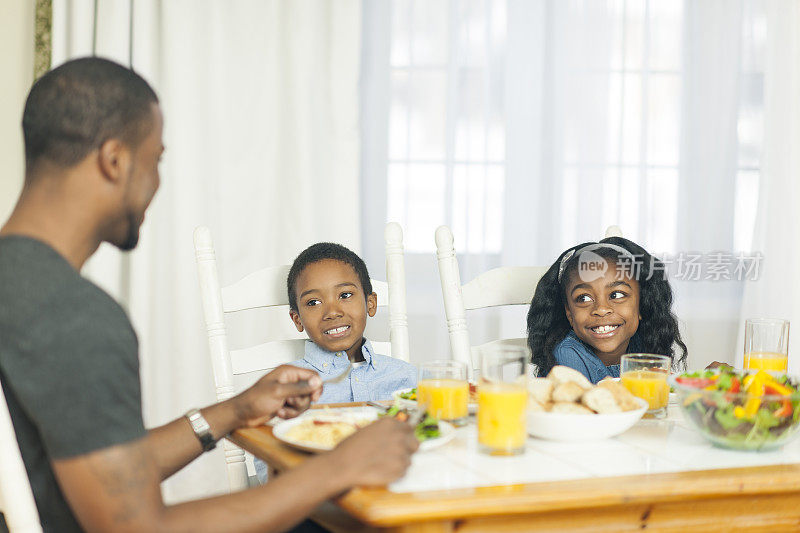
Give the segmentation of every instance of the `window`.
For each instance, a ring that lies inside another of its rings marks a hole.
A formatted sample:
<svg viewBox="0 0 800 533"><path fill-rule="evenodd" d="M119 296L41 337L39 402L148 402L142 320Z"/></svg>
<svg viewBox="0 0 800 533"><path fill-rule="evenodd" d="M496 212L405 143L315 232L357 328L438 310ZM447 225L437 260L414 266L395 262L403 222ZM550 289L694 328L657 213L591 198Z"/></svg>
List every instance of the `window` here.
<svg viewBox="0 0 800 533"><path fill-rule="evenodd" d="M505 142L502 64L506 33L505 2L469 1L454 2L415 0L393 0L391 26L389 138L387 178L388 219L399 221L405 229L405 245L408 252L430 252L433 248L433 229L443 223L452 227L459 252L478 253L498 253L502 244Z"/></svg>
<svg viewBox="0 0 800 533"><path fill-rule="evenodd" d="M621 224L627 236L647 244L648 250L676 253L679 243L681 144L692 123L682 106L682 91L686 91L682 61L686 52L684 3L647 0L618 0L604 3L546 2L539 10L544 35L542 47L530 49L531 56L556 65L542 71L539 82L543 85L540 107L552 118L545 135L549 144L540 148L554 163L542 178L554 181L560 241L565 247L583 239L586 219L575 215L575 198L598 203L592 221L594 233L611 224ZM387 218L403 224L407 252L430 252L434 248L432 232L440 223L452 226L459 253L494 254L502 251L506 179L529 179L507 174L506 159L507 115L517 111L506 106L507 83L514 83L514 72L506 72L506 48L509 44L507 2L502 0L391 0L391 19L387 189ZM762 137L764 18L759 2L745 2L742 20L739 107L737 121L738 151L731 239L736 250L749 250L756 211Z"/></svg>

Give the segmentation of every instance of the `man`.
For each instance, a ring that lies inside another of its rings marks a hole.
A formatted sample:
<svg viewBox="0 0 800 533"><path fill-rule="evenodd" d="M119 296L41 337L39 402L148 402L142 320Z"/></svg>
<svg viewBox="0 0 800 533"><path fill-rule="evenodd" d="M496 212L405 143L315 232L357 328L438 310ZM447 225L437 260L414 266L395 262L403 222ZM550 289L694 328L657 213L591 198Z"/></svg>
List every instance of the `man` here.
<svg viewBox="0 0 800 533"><path fill-rule="evenodd" d="M382 420L355 434L330 453L312 458L262 487L227 496L172 506L163 505L159 484L235 428L260 425L274 415L291 418L320 396L323 384L315 371L281 366L240 395L149 431L142 426L137 338L124 311L103 291L79 275L80 268L104 240L126 251L136 246L146 210L159 185L158 161L162 152L162 117L155 93L141 77L120 65L98 58L83 58L66 63L43 76L30 90L23 117L26 160L25 185L12 215L0 231L0 378L45 531L259 531L289 529L320 503L356 485L382 485L403 475L418 445L409 426L393 420Z"/></svg>

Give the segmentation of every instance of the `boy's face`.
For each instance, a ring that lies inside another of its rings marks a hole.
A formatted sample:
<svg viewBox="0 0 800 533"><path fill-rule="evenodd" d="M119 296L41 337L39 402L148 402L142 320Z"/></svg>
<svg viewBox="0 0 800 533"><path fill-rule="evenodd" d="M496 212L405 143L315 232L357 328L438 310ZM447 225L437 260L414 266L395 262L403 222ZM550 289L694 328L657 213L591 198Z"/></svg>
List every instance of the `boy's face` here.
<svg viewBox="0 0 800 533"><path fill-rule="evenodd" d="M306 331L310 339L321 348L331 352L346 351L351 361L355 359L361 348L367 316L374 317L377 306L377 296L374 292L366 296L355 270L349 265L338 260L327 259L306 265L296 280L297 310L290 310L290 315L298 331Z"/></svg>
<svg viewBox="0 0 800 533"><path fill-rule="evenodd" d="M630 339L637 330L641 318L639 311L640 288L638 282L627 275L619 276L615 263L609 262L604 275L590 282L583 281L576 272L572 273L566 285L566 299L565 312L575 334L584 342L592 347L598 357L605 365L618 364L621 356L626 352Z"/></svg>

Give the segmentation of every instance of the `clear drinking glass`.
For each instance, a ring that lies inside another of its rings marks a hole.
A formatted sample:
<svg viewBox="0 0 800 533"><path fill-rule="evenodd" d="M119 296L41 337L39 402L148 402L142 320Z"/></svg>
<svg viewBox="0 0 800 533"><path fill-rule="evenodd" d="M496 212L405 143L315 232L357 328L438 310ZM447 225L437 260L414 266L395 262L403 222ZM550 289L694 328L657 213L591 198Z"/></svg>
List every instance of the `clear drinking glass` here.
<svg viewBox="0 0 800 533"><path fill-rule="evenodd" d="M650 354L626 354L621 357L620 381L633 395L643 399L649 403L647 414L656 418L662 418L666 416L666 411L669 395L669 386L667 382L672 360L669 356Z"/></svg>
<svg viewBox="0 0 800 533"><path fill-rule="evenodd" d="M467 379L467 367L464 363L448 360L426 362L420 365L417 389L418 403L425 404L430 415L439 419L450 421L459 425L465 423L468 416L468 409L469 387Z"/></svg>
<svg viewBox="0 0 800 533"><path fill-rule="evenodd" d="M482 377L478 387L478 443L480 451L491 455L514 455L524 453L526 437L527 376L526 369L527 358L526 353L522 348L499 348L482 355L481 373Z"/></svg>
<svg viewBox="0 0 800 533"><path fill-rule="evenodd" d="M788 371L788 355L789 321L781 319L747 319L745 323L744 352L743 367L748 369L784 372Z"/></svg>

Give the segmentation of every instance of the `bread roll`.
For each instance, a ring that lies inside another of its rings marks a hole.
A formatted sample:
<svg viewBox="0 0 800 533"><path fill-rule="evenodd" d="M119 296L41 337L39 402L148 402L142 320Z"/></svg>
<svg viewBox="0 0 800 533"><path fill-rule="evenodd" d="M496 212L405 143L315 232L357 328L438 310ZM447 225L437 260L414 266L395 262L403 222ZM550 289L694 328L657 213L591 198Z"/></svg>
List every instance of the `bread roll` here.
<svg viewBox="0 0 800 533"><path fill-rule="evenodd" d="M587 407L600 414L614 413L618 413L622 411L610 390L604 387L596 387L591 390L584 393L581 399L581 403Z"/></svg>
<svg viewBox="0 0 800 533"><path fill-rule="evenodd" d="M598 386L611 392L617 404L622 411L629 411L641 408L635 396L629 392L627 388L611 378L605 378L598 383Z"/></svg>
<svg viewBox="0 0 800 533"><path fill-rule="evenodd" d="M541 403L532 397L529 396L528 406L528 410L532 412L543 412L547 410L545 404Z"/></svg>
<svg viewBox="0 0 800 533"><path fill-rule="evenodd" d="M579 402L585 391L581 386L571 381L556 385L553 390L552 398L554 402Z"/></svg>
<svg viewBox="0 0 800 533"><path fill-rule="evenodd" d="M554 386L554 382L546 378L536 377L529 380L528 385L529 396L541 404L545 404L551 401Z"/></svg>
<svg viewBox="0 0 800 533"><path fill-rule="evenodd" d="M547 377L549 379L555 382L557 385L563 383L572 382L580 386L583 390L590 390L593 386L589 380L577 370L564 366L558 365L553 367Z"/></svg>
<svg viewBox="0 0 800 533"><path fill-rule="evenodd" d="M553 404L550 412L554 413L571 414L593 414L595 413L581 404L565 402L558 402Z"/></svg>

